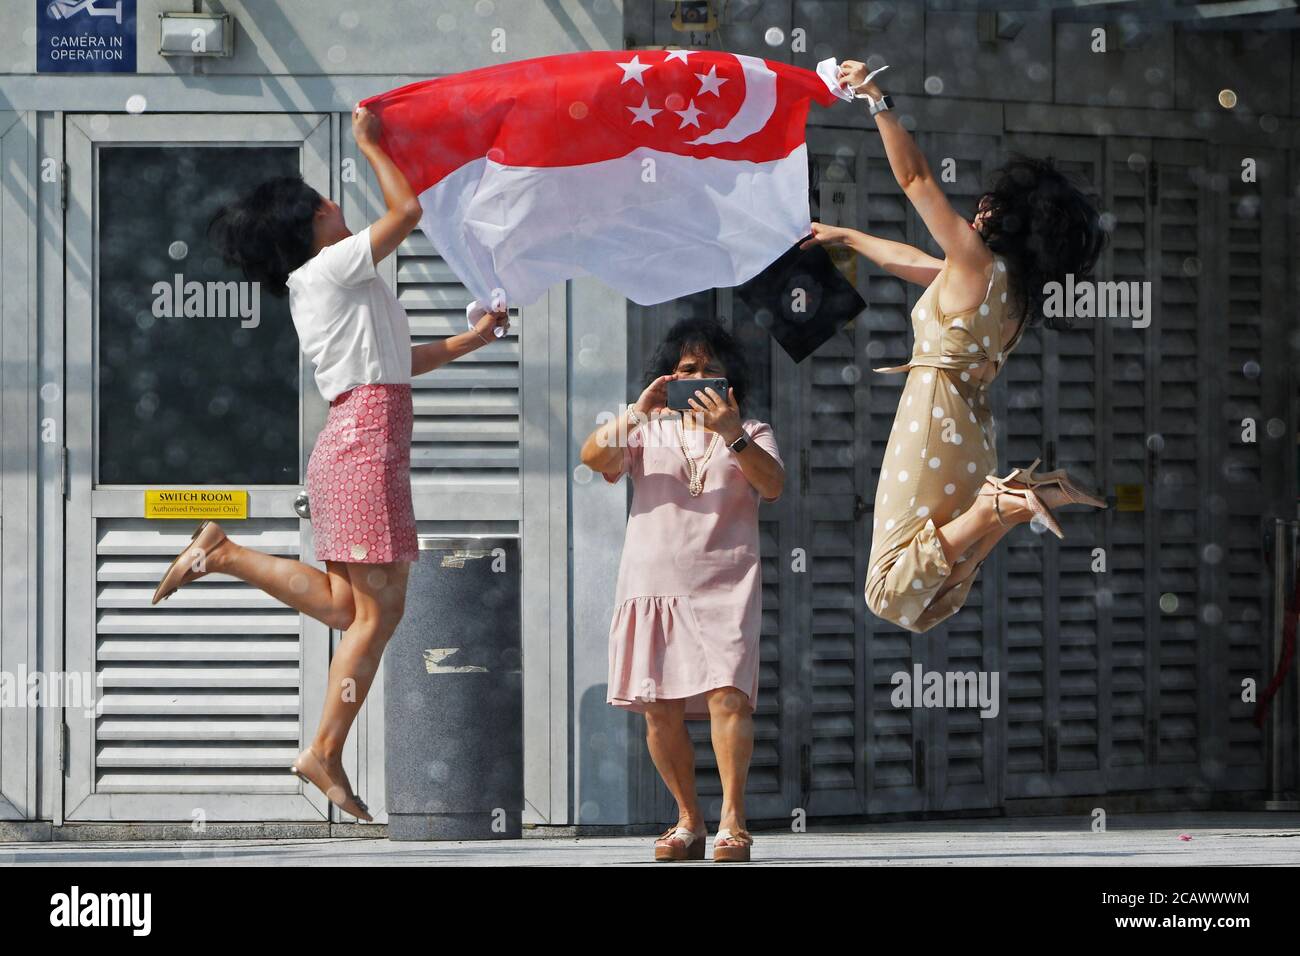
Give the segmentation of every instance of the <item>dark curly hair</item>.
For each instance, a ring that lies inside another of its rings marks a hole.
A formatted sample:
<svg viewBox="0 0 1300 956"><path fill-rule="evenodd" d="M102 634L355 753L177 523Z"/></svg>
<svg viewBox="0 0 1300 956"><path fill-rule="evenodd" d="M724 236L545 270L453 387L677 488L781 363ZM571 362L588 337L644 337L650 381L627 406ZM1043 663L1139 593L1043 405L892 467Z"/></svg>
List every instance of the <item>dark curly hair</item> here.
<svg viewBox="0 0 1300 956"><path fill-rule="evenodd" d="M208 225L208 236L227 263L240 268L249 280L257 281L277 297L287 295L287 275L311 258L313 242L313 218L321 202L321 195L298 176L284 176L267 180L242 197L220 208Z"/></svg>
<svg viewBox="0 0 1300 956"><path fill-rule="evenodd" d="M723 325L711 318L687 318L679 321L672 326L647 363L643 389L660 376L672 374L683 356L691 354L704 354L710 356L722 366L730 388L734 390L737 405L743 410L749 384L747 363L743 352L734 338Z"/></svg>
<svg viewBox="0 0 1300 956"><path fill-rule="evenodd" d="M994 172L992 186L980 199L980 210L988 210L978 229L989 249L1008 260L1009 280L1030 326L1042 321L1050 328L1058 331L1070 328L1068 317L1043 317L1046 284L1065 281L1066 273L1072 273L1077 281L1089 277L1107 241L1095 203L1075 181L1056 166L1053 157L1039 159L1013 152L1009 161Z"/></svg>

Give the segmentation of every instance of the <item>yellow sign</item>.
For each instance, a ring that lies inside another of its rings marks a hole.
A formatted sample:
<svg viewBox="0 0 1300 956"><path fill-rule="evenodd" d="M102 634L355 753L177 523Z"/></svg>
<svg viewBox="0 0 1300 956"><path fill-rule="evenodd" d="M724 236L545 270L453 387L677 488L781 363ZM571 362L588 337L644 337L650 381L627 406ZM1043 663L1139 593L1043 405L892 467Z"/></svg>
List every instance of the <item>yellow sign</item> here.
<svg viewBox="0 0 1300 956"><path fill-rule="evenodd" d="M1120 484L1116 486L1117 506L1117 511L1138 512L1144 511L1144 486L1140 484Z"/></svg>
<svg viewBox="0 0 1300 956"><path fill-rule="evenodd" d="M145 517L153 519L186 519L201 518L224 519L246 519L248 515L248 493L244 490L180 489L147 489L145 493Z"/></svg>

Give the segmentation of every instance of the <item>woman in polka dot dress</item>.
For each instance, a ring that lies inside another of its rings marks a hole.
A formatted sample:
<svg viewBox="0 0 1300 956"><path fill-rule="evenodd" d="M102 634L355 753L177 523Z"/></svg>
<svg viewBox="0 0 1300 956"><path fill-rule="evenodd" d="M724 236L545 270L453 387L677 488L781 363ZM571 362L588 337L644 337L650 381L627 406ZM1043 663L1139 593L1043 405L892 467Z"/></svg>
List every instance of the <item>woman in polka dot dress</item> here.
<svg viewBox="0 0 1300 956"><path fill-rule="evenodd" d="M915 346L909 363L875 371L908 374L878 479L865 597L873 614L914 632L925 632L963 607L981 563L1010 529L1036 516L1055 534L1062 536L1051 510L1068 503L1105 508L1104 502L1077 489L1064 471L1037 474L1037 462L1002 479L996 475L996 429L987 392L1029 325L1041 314L1045 286L1072 273L1076 282L1089 275L1105 241L1096 209L1086 196L1048 161L1017 157L997 172L993 188L981 198L976 219L967 222L951 207L917 146L888 108L874 114L894 175L946 256L940 261L915 248L849 229L813 224L813 237L806 244L845 244L900 278L926 286L911 315ZM865 65L847 60L840 67L841 81L877 101L884 95L875 83L864 83ZM1064 327L1060 319L1048 319L1048 327Z"/></svg>
<svg viewBox="0 0 1300 956"><path fill-rule="evenodd" d="M314 738L285 770L312 784L345 813L367 821L373 819L364 802L354 793L341 761L344 744L378 669L383 650L403 617L410 562L420 559L410 485L410 448L413 424L412 380L492 341L509 327L505 311L488 312L471 302L469 332L412 346L407 313L376 268L417 226L422 210L405 176L380 146L380 119L360 107L353 113L353 133L381 188L388 211L355 235L347 228L340 206L295 176L271 179L217 212L209 233L226 260L274 294L289 296L290 312L303 351L314 361L316 386L330 407L305 472L316 558L325 570L291 558L263 553L232 541L217 522L204 521L161 578L151 603L158 604L187 584L216 571L256 586L276 599L344 633L331 660L323 708Z"/></svg>

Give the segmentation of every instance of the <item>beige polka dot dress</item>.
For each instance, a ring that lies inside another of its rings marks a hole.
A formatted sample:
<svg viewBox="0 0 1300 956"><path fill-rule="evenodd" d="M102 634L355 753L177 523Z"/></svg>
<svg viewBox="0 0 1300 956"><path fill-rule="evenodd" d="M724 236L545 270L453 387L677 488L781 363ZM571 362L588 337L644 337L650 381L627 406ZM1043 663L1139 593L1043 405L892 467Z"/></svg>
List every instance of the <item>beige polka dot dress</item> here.
<svg viewBox="0 0 1300 956"><path fill-rule="evenodd" d="M946 274L946 266L921 296L911 314L915 342L911 359L906 365L874 370L883 373L908 373L881 468L874 506L872 541L865 592L868 607L878 616L914 632L925 632L957 611L965 602L975 575L939 595L951 571L935 531L971 506L987 474L997 471L995 432L988 389L1023 333L1023 322L1007 343L1001 340L1008 311L1008 275L1005 261L995 254L984 300L974 308L945 315L939 308L939 292Z"/></svg>

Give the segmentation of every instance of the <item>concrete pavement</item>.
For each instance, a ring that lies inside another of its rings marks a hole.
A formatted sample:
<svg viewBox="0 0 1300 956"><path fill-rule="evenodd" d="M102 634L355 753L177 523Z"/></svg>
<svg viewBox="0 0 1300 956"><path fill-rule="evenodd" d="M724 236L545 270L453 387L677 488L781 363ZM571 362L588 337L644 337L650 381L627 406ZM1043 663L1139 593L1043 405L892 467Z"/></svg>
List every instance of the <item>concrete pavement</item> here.
<svg viewBox="0 0 1300 956"><path fill-rule="evenodd" d="M1105 832L1093 832L1087 816L909 822L812 829L805 833L782 831L755 832L755 865L916 866L1196 866L1300 866L1300 813L1157 813L1111 815ZM651 865L653 836L559 836L535 827L521 840L491 842L405 843L373 838L148 841L0 843L0 865L139 866L190 864L209 866L521 866Z"/></svg>

